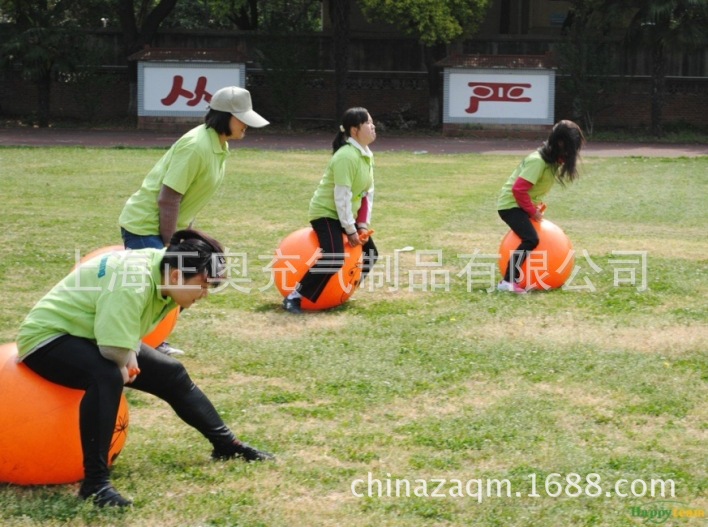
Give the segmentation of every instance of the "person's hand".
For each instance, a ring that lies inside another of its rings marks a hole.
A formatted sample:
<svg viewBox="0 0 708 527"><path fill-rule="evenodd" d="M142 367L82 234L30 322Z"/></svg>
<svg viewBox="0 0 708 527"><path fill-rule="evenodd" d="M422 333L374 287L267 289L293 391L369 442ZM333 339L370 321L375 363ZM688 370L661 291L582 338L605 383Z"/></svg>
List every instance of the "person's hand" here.
<svg viewBox="0 0 708 527"><path fill-rule="evenodd" d="M359 245L362 245L358 232L356 232L351 234L347 234L347 238L350 245L350 246L355 247Z"/></svg>
<svg viewBox="0 0 708 527"><path fill-rule="evenodd" d="M128 378L127 380L124 379L124 383L132 383L140 372L138 365L137 356L135 352L131 352L129 356L128 361L125 367Z"/></svg>
<svg viewBox="0 0 708 527"><path fill-rule="evenodd" d="M130 376L128 370L129 369L125 366L121 366L120 369L122 376L124 385L130 382L131 382Z"/></svg>
<svg viewBox="0 0 708 527"><path fill-rule="evenodd" d="M359 239L362 244L364 244L368 241L371 234L369 230L364 228L360 228L357 232Z"/></svg>
<svg viewBox="0 0 708 527"><path fill-rule="evenodd" d="M533 220L539 222L543 219L544 213L546 209L546 207L545 203L540 203L540 204L536 206L536 213L530 218Z"/></svg>

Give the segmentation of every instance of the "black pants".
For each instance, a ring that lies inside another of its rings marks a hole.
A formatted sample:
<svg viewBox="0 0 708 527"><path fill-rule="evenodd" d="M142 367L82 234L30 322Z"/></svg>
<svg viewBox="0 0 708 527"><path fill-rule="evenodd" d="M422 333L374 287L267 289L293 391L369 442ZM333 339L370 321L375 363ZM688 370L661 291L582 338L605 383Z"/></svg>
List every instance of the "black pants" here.
<svg viewBox="0 0 708 527"><path fill-rule="evenodd" d="M120 370L115 363L103 357L95 343L87 339L65 335L40 348L24 359L24 363L31 369L51 382L71 388L85 390L79 409L79 421L85 481L94 484L109 482L108 456L123 389L123 380ZM175 411L180 418L203 434L215 447L231 443L235 438L207 397L192 381L182 363L143 344L138 360L141 372L129 387L152 394L166 401Z"/></svg>
<svg viewBox="0 0 708 527"><path fill-rule="evenodd" d="M521 266L530 252L538 246L539 242L539 237L527 213L522 208L514 208L498 211L500 217L522 241L512 253L503 279L509 282L518 280L522 275Z"/></svg>
<svg viewBox="0 0 708 527"><path fill-rule="evenodd" d="M317 235L322 253L321 257L310 269L301 280L297 288L298 292L304 297L314 303L320 296L329 281L343 266L345 262L345 249L342 234L344 232L339 221L329 218L319 218L311 222L311 226ZM371 237L363 246L362 280L370 272L378 259L378 251Z"/></svg>

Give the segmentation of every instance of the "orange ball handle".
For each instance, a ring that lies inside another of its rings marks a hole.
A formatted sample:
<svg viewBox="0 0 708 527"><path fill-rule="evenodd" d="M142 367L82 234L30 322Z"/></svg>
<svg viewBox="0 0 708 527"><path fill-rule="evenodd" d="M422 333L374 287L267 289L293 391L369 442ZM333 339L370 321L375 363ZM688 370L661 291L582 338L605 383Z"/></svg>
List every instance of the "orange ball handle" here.
<svg viewBox="0 0 708 527"><path fill-rule="evenodd" d="M359 235L359 238L362 243L365 243L369 240L370 236L375 232L372 228L372 230L367 230L367 233Z"/></svg>

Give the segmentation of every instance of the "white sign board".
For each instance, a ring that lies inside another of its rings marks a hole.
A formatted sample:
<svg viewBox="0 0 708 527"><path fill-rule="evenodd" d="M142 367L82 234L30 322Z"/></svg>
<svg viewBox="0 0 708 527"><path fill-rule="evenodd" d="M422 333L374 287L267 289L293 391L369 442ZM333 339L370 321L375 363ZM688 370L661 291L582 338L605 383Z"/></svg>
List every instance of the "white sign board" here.
<svg viewBox="0 0 708 527"><path fill-rule="evenodd" d="M554 124L555 87L555 70L541 70L457 69L446 69L445 74L443 123L517 124Z"/></svg>
<svg viewBox="0 0 708 527"><path fill-rule="evenodd" d="M181 116L188 117L205 115L210 98L218 89L228 86L236 86L245 87L245 65L240 63L156 62L139 62L138 67L138 116Z"/></svg>

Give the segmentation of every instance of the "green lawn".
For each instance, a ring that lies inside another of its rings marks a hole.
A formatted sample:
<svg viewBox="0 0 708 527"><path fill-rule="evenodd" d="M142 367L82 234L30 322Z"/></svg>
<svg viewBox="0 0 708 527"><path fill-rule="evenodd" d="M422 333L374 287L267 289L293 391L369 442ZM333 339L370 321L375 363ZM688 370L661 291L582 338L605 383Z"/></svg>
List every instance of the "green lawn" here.
<svg viewBox="0 0 708 527"><path fill-rule="evenodd" d="M497 191L519 161L519 156L378 154L373 228L382 260L370 279L345 306L298 317L283 312L266 268L281 238L307 224L307 203L330 156L328 151L278 152L234 148L223 190L198 220L198 226L226 244L234 262L231 286L182 314L170 341L187 352L182 361L240 438L277 455L276 463L211 462L209 444L158 399L129 390L130 436L112 472L117 489L136 500L130 512L98 510L76 499L77 485L29 488L0 484L0 526L76 526L407 527L458 526L505 527L628 526L653 524L644 515L666 509L673 514L708 515L708 249L707 236L708 159L586 158L580 182L550 193L546 216L564 229L576 249L576 273L566 289L516 296L486 290L499 278L494 256L507 229L494 211ZM0 233L0 342L11 342L23 317L36 301L73 266L76 256L120 241L117 220L122 205L163 151L154 149L0 148L4 228ZM663 525L707 525L704 518L670 517Z"/></svg>

